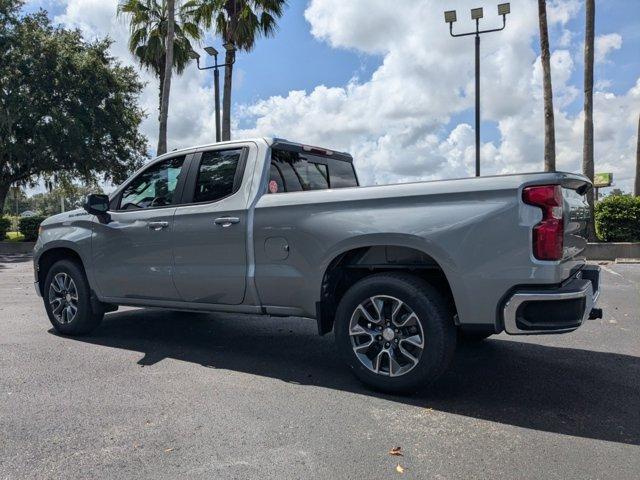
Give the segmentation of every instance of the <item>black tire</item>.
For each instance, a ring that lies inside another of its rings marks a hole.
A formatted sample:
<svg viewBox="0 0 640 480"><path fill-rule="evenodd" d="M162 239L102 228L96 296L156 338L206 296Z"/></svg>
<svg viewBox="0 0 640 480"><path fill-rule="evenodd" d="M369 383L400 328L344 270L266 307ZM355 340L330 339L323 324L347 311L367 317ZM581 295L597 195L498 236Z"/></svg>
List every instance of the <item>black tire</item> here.
<svg viewBox="0 0 640 480"><path fill-rule="evenodd" d="M471 345L478 344L482 342L494 334L493 332L466 332L462 330L458 330L458 342L462 344L466 344Z"/></svg>
<svg viewBox="0 0 640 480"><path fill-rule="evenodd" d="M448 307L447 303L436 289L425 281L412 275L400 273L386 273L372 275L361 280L351 287L341 300L336 313L335 336L338 349L345 362L349 365L354 373L361 381L377 390L392 393L410 393L429 385L437 379L446 371L455 353L456 341L456 329L453 322L452 313ZM376 373L368 368L359 360L354 351L349 331L351 318L358 306L369 298L376 295L393 297L405 303L415 313L422 328L424 336L424 347L418 361L412 369L399 376Z"/></svg>
<svg viewBox="0 0 640 480"><path fill-rule="evenodd" d="M69 260L60 260L53 265L49 270L46 276L42 291L45 308L51 323L56 331L61 334L73 336L86 334L92 331L99 325L103 318L105 310L93 308L91 300L91 291L84 270L76 262ZM52 283L58 274L66 274L73 282L77 296L77 300L75 303L77 310L75 314L71 320L67 322L62 319L57 318L53 307L50 302L50 291Z"/></svg>

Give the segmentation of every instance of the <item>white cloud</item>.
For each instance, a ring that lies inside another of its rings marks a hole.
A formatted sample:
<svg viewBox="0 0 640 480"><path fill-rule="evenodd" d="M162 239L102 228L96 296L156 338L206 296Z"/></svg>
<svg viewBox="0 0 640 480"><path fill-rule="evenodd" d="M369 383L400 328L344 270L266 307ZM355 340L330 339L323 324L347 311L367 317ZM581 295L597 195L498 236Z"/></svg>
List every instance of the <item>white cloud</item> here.
<svg viewBox="0 0 640 480"><path fill-rule="evenodd" d="M451 38L440 11L435 16L433 3L422 1L388 2L344 2L336 0L316 0L311 2L305 14L314 35L333 46L384 54L383 62L369 80L359 83L354 81L342 88L317 87L311 92L290 92L288 96L266 99L242 110L244 115L255 119L255 127L241 132L245 135L275 134L343 149L353 153L362 178L366 183L461 176L469 175L473 171L474 137L472 129L467 124L454 125L448 134L446 128L452 117L472 107L474 95L473 82L473 40ZM527 39L538 29L534 15L524 14L509 18L509 28L500 34L483 36L482 56L483 118L496 121L506 116L527 112L527 105L521 101L530 93L530 81L519 74L523 69L529 72L536 57ZM488 143L482 149L487 172L495 171L499 155L498 148ZM455 30L470 28L471 22L460 16ZM476 3L465 1L455 5L461 12ZM486 23L500 23L500 17L491 18L487 8ZM522 6L533 13L533 3Z"/></svg>
<svg viewBox="0 0 640 480"><path fill-rule="evenodd" d="M558 41L557 45L562 48L566 48L570 47L573 40L574 34L575 33L568 29L563 29L559 40Z"/></svg>
<svg viewBox="0 0 640 480"><path fill-rule="evenodd" d="M473 39L450 37L442 15L443 6L434 0L311 0L304 15L315 38L334 47L381 55L381 64L369 78L355 79L341 87L317 86L309 92L293 90L286 95L262 99L250 105L237 106L247 128L235 131L235 136L273 135L350 151L365 184L472 175L475 151L473 127L459 119L473 110ZM538 42L537 1L525 0L512 4L513 13L508 17L504 32L482 36L482 120L496 122L500 139L482 145L483 174L542 170L543 125L540 65L533 46ZM556 112L557 168L579 172L582 148L582 116L567 112L581 98L581 87L570 83L576 68L573 58L581 58L582 51L572 50L572 33L567 33L566 24L582 11L580 0L558 0L548 3L549 25L561 27L562 39L552 56L553 83ZM612 170L623 187L631 179L640 96L640 84L618 96L607 92L608 84L600 82L595 99L596 170ZM192 66L172 82L169 146L174 148L213 141L212 91L207 84L212 79ZM117 0L59 0L67 6L57 20L81 28L88 36L110 36L116 41L111 51L126 64L135 64L127 49L127 19L115 17ZM140 101L149 115L141 127L154 149L157 137L157 80L146 71L141 75L148 84ZM493 3L482 0L460 0L455 3L459 19L454 27L457 32L473 28L467 13L470 7L485 7L484 25L501 25ZM621 47L622 38L617 34L599 35L596 48L597 61L604 61L610 52Z"/></svg>
<svg viewBox="0 0 640 480"><path fill-rule="evenodd" d="M622 46L622 36L617 33L612 33L595 36L595 63L603 63L607 61L607 55L615 50L619 50Z"/></svg>
<svg viewBox="0 0 640 480"><path fill-rule="evenodd" d="M580 11L582 7L582 1L578 0L554 0L547 3L547 11L548 21L551 25L556 23L564 25L577 15Z"/></svg>
<svg viewBox="0 0 640 480"><path fill-rule="evenodd" d="M86 38L101 38L108 35L114 42L110 52L123 64L133 66L139 70L141 80L147 84L140 99L141 106L147 114L147 118L142 122L141 130L149 139L149 145L152 151L156 149L158 132L158 114L159 82L151 72L139 68L133 57L128 50L128 19L124 16L116 16L118 0L66 0L63 13L55 17L54 21L70 27L76 27L82 30ZM173 75L170 102L170 112L168 130L169 134L168 143L170 149L185 147L196 144L210 143L215 140L213 109L205 107L213 104L213 92L207 82L212 83L211 74L201 72L192 63L181 76ZM238 72L238 78L242 78L242 72Z"/></svg>
<svg viewBox="0 0 640 480"><path fill-rule="evenodd" d="M305 14L314 35L331 46L384 55L384 61L369 79L339 88L317 87L309 92L295 91L286 96L266 99L244 108L241 113L255 126L238 133L250 135L271 134L347 150L353 153L363 180L367 183L453 177L472 174L474 150L473 128L465 123L449 126L451 119L473 107L473 59L472 40L451 39L435 2L419 1L366 1L312 0ZM543 138L542 86L540 63L532 46L538 42L537 2L519 2L507 22L507 29L502 33L482 36L482 119L497 122L500 138L499 144L485 143L482 148L483 174L542 170ZM618 97L600 91L596 96L596 169L613 169L623 183L631 178L630 164L635 125L631 118L640 105L632 93ZM566 112L573 102L581 100L581 87L570 83L576 69L574 59L579 52L570 50L573 34L565 32L562 49L553 51L551 58L555 105L557 163L559 170L580 171L582 146L582 116ZM582 3L577 0L549 2L549 24L564 26L581 11ZM456 2L459 20L454 26L457 32L473 26L461 13L479 2ZM489 25L492 17L492 5L486 4L484 21ZM604 42L609 52L617 44L614 37L607 36Z"/></svg>

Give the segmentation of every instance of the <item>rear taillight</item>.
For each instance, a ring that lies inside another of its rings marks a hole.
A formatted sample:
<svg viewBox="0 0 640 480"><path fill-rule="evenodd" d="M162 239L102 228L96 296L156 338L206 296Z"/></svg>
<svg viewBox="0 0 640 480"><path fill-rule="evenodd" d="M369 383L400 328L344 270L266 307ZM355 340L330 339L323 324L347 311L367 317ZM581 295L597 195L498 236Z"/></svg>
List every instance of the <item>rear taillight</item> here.
<svg viewBox="0 0 640 480"><path fill-rule="evenodd" d="M533 253L535 257L540 260L558 260L562 259L563 253L563 240L564 230L562 188L558 185L548 185L544 186L538 186L526 187L523 191L523 201L527 204L542 208L543 217L541 221L533 227Z"/></svg>

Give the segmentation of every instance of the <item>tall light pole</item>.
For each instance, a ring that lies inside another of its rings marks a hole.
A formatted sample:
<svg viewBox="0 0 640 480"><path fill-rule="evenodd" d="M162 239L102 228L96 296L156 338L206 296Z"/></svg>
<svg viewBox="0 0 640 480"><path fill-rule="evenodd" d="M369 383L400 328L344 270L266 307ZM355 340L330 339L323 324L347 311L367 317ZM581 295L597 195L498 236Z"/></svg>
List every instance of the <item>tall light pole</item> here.
<svg viewBox="0 0 640 480"><path fill-rule="evenodd" d="M228 66L228 64L218 64L218 51L213 47L208 46L204 48L207 54L214 58L214 65L206 67L200 67L200 55L196 52L192 50L189 54L191 58L196 59L198 70L205 70L214 69L214 86L215 108L215 134L216 142L221 142L220 113L220 105L219 72L219 68Z"/></svg>
<svg viewBox="0 0 640 480"><path fill-rule="evenodd" d="M498 14L503 16L503 26L499 28L484 30L480 30L479 25L479 21L483 16L483 8L477 8L471 9L471 17L475 22L476 26L475 31L465 33L453 34L453 25L457 20L457 15L455 10L444 12L445 22L449 24L451 37L458 37L475 35L475 142L476 146L475 165L475 176L480 177L480 35L486 33L501 31L506 27L506 15L510 13L510 3L498 4Z"/></svg>

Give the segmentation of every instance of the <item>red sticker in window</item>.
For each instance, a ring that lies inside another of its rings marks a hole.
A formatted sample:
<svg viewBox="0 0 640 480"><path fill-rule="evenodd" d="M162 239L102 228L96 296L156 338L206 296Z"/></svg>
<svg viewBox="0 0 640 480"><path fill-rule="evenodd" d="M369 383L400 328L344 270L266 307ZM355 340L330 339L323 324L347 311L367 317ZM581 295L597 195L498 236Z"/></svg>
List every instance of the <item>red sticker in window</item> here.
<svg viewBox="0 0 640 480"><path fill-rule="evenodd" d="M278 191L278 185L276 181L275 180L271 180L269 183L269 189L270 193L277 193Z"/></svg>

